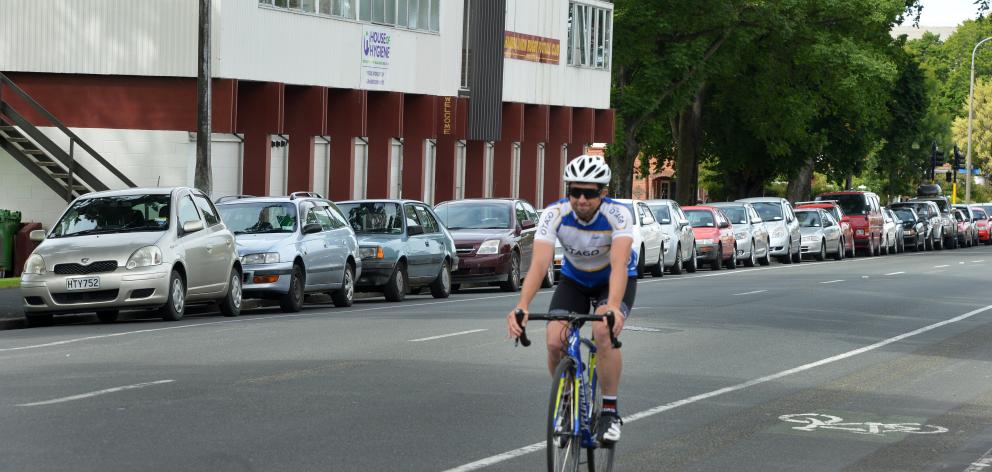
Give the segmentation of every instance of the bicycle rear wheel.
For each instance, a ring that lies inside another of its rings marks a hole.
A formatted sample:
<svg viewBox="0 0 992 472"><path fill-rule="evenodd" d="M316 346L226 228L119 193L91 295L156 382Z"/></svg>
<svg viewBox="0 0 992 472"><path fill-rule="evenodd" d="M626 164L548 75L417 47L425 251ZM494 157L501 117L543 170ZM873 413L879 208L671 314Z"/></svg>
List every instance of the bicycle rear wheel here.
<svg viewBox="0 0 992 472"><path fill-rule="evenodd" d="M589 472L612 472L613 468L616 444L612 444L606 447L600 447L587 449L587 460ZM602 392L601 387L597 379L593 393L592 403L593 411L593 417L591 423L591 431L594 438L598 438L599 432L597 428L602 407ZM595 367L590 372L588 383L592 384L592 379L595 374Z"/></svg>
<svg viewBox="0 0 992 472"><path fill-rule="evenodd" d="M552 382L550 394L546 444L548 472L577 472L579 468L579 463L581 444L581 436L574 434L575 426L578 421L577 394L574 390L576 383L574 360L565 357L558 363Z"/></svg>

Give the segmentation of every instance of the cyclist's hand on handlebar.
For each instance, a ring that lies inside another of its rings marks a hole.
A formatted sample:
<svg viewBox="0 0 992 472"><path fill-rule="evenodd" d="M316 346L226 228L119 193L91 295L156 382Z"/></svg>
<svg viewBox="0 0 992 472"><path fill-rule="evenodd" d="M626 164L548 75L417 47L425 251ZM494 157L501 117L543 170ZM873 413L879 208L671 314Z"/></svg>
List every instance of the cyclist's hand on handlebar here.
<svg viewBox="0 0 992 472"><path fill-rule="evenodd" d="M623 328L625 319L619 307L603 305L598 307L595 314L600 315L604 315L608 312L612 311L614 313L613 336L615 337L619 337Z"/></svg>
<svg viewBox="0 0 992 472"><path fill-rule="evenodd" d="M521 325L526 326L529 316L529 312L527 308L518 306L507 315L507 321L508 337L513 338L518 338L522 333ZM516 310L521 310L525 313L520 324L518 325L516 317Z"/></svg>

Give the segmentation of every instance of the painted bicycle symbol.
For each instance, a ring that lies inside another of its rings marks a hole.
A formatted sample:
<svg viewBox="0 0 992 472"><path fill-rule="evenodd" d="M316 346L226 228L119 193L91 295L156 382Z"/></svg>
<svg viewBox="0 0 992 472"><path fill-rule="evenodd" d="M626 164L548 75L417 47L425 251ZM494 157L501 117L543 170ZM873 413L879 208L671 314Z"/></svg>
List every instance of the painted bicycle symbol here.
<svg viewBox="0 0 992 472"><path fill-rule="evenodd" d="M791 429L803 431L813 431L819 429L837 430L868 435L884 435L888 433L929 434L939 434L948 432L948 428L932 425L922 425L918 423L890 423L868 422L859 423L845 422L842 418L830 415L813 413L783 415L778 418L787 422L800 423L804 426L795 426Z"/></svg>

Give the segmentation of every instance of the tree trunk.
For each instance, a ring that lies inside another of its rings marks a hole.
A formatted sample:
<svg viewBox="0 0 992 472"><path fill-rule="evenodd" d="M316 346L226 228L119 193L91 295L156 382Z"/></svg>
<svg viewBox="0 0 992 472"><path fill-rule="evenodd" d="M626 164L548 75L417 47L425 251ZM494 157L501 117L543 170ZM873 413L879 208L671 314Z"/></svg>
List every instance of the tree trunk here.
<svg viewBox="0 0 992 472"><path fill-rule="evenodd" d="M811 199L812 187L812 180L815 164L815 157L809 157L803 165L790 180L787 187L786 196L789 200L794 202L801 201L807 201Z"/></svg>
<svg viewBox="0 0 992 472"><path fill-rule="evenodd" d="M636 136L637 130L630 124L624 123L622 149L610 153L609 160L612 175L609 194L614 197L619 198L631 198L633 182L633 169L635 161L640 151L640 147L636 140Z"/></svg>
<svg viewBox="0 0 992 472"><path fill-rule="evenodd" d="M677 152L675 165L676 191L676 200L683 205L693 205L697 203L698 187L698 163L701 152L702 130L702 101L705 84L701 84L697 90L693 102L679 113L677 127Z"/></svg>

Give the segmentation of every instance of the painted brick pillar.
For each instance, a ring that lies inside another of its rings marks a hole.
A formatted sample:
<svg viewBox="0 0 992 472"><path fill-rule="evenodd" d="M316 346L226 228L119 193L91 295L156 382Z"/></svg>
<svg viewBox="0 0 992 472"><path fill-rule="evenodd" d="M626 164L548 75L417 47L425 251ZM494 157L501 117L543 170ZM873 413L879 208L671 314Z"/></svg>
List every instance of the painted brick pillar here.
<svg viewBox="0 0 992 472"><path fill-rule="evenodd" d="M328 179L328 198L335 200L347 200L352 198L354 188L355 152L354 138L367 135L367 92L362 90L344 89L328 89L328 133L331 138L331 145L330 175Z"/></svg>
<svg viewBox="0 0 992 472"><path fill-rule="evenodd" d="M467 125L467 112L468 102L467 98L451 97L438 97L438 108L440 127L438 131L436 154L435 187L435 204L454 199L456 178L455 173L457 140L465 138Z"/></svg>
<svg viewBox="0 0 992 472"><path fill-rule="evenodd" d="M308 86L287 86L285 96L286 131L289 135L287 186L288 193L299 191L311 191L314 186L314 154L315 136L327 135L327 91L326 87Z"/></svg>
<svg viewBox="0 0 992 472"><path fill-rule="evenodd" d="M485 194L484 188L485 178L484 174L485 170L485 152L486 142L477 140L468 140L466 147L465 178L465 198L482 198Z"/></svg>
<svg viewBox="0 0 992 472"><path fill-rule="evenodd" d="M567 155L569 160L583 154L585 150L584 146L592 144L595 136L595 114L593 109L589 108L573 108L573 133L572 138L568 145Z"/></svg>
<svg viewBox="0 0 992 472"><path fill-rule="evenodd" d="M243 173L242 189L243 193L262 196L270 193L271 146L270 135L284 133L284 84L267 82L240 82L238 88L237 131L244 134L245 138L243 149Z"/></svg>
<svg viewBox="0 0 992 472"><path fill-rule="evenodd" d="M523 137L524 113L524 105L520 103L508 103L504 102L502 108L502 122L500 140L495 142L494 151L493 186L493 197L512 197L512 156L514 143L521 141Z"/></svg>
<svg viewBox="0 0 992 472"><path fill-rule="evenodd" d="M438 97L429 95L409 95L404 96L403 130L404 136L402 186L402 197L420 200L424 200L424 178L425 140L437 138L438 120Z"/></svg>
<svg viewBox="0 0 992 472"><path fill-rule="evenodd" d="M550 107L546 105L526 105L524 113L524 135L521 144L520 169L520 197L536 205L538 200L537 195L537 164L538 146L548 140Z"/></svg>
<svg viewBox="0 0 992 472"><path fill-rule="evenodd" d="M555 106L550 108L548 140L545 147L544 190L544 201L546 205L562 198L564 194L561 182L561 147L572 140L572 108Z"/></svg>
<svg viewBox="0 0 992 472"><path fill-rule="evenodd" d="M371 125L368 129L369 142L368 148L367 194L368 198L387 198L389 194L389 188L394 183L389 181L389 172L391 161L391 150L392 138L403 138L403 128L404 94L397 92L368 92L368 121Z"/></svg>

